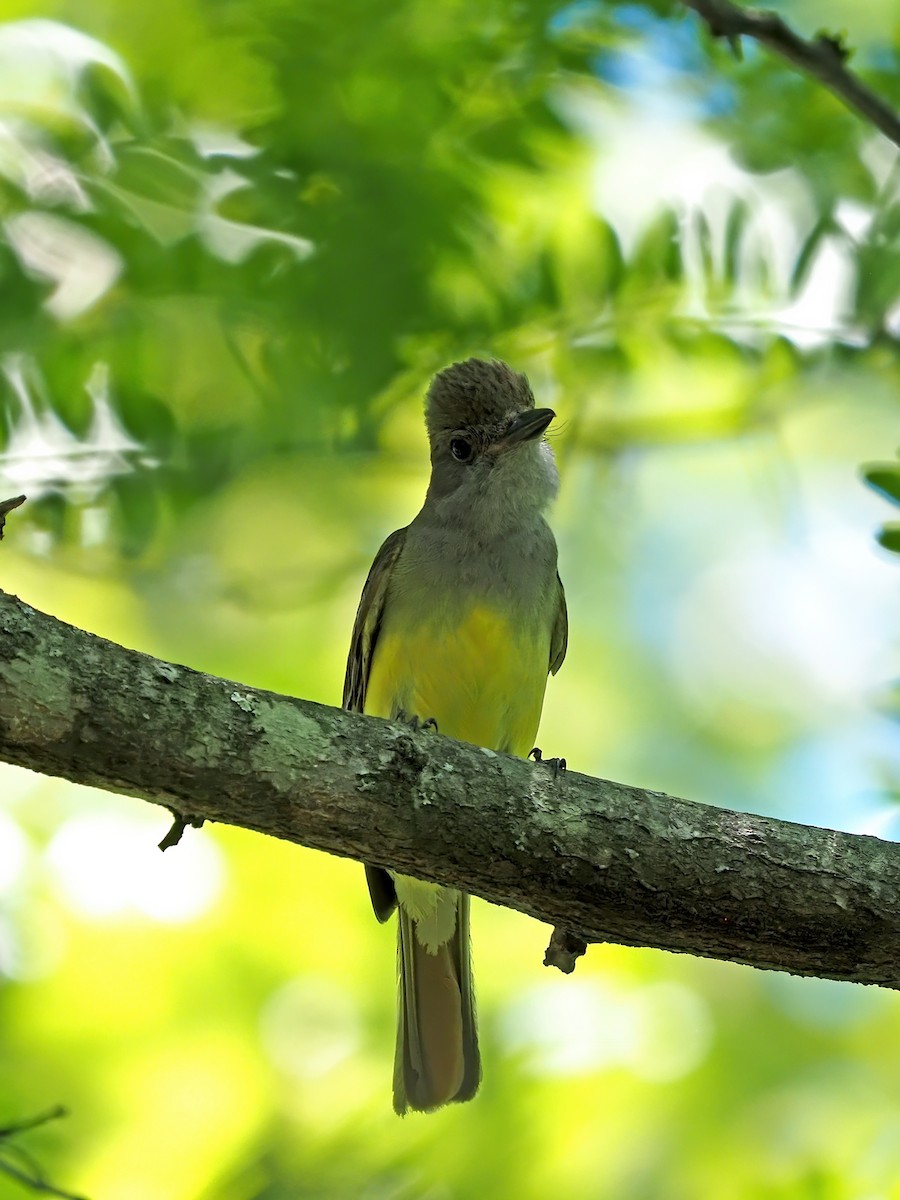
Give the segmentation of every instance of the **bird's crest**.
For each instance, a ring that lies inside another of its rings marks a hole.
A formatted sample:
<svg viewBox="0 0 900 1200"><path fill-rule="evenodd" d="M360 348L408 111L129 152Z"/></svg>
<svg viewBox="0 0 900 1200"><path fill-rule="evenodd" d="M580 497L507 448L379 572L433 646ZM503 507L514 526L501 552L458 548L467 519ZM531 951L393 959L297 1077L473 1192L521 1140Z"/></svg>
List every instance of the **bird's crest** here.
<svg viewBox="0 0 900 1200"><path fill-rule="evenodd" d="M498 424L511 415L534 407L534 397L526 376L514 371L502 361L471 358L451 365L435 375L426 397L426 425L430 439L460 429Z"/></svg>

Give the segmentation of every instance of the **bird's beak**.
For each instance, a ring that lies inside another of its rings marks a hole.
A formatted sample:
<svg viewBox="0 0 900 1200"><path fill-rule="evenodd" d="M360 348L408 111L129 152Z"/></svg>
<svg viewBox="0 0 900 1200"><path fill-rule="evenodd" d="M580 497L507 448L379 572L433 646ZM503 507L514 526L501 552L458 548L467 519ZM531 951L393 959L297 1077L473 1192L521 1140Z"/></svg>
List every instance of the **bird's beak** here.
<svg viewBox="0 0 900 1200"><path fill-rule="evenodd" d="M510 423L506 431L497 444L498 449L505 449L525 441L532 440L542 435L556 415L552 409L546 408L526 409L514 417Z"/></svg>

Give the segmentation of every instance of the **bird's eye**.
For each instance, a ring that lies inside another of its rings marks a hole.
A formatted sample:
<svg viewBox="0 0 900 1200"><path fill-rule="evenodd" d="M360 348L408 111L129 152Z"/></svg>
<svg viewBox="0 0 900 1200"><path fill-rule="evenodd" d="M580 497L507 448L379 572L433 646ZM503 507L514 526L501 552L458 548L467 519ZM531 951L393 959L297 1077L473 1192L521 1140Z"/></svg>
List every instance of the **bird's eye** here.
<svg viewBox="0 0 900 1200"><path fill-rule="evenodd" d="M462 462L467 462L472 459L474 452L473 444L465 438L461 437L454 437L450 443L450 449L451 453L456 460Z"/></svg>

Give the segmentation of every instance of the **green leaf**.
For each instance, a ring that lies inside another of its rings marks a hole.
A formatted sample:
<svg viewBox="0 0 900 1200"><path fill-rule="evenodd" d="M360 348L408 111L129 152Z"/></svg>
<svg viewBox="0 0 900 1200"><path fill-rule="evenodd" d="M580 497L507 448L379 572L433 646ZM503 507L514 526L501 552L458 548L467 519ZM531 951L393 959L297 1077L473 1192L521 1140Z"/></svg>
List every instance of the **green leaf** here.
<svg viewBox="0 0 900 1200"><path fill-rule="evenodd" d="M725 232L725 245L724 276L728 284L732 286L739 282L739 268L741 251L750 215L750 209L745 201L739 199L729 208Z"/></svg>
<svg viewBox="0 0 900 1200"><path fill-rule="evenodd" d="M896 554L900 554L900 523L891 523L884 526L879 532L877 537L878 542L886 549Z"/></svg>
<svg viewBox="0 0 900 1200"><path fill-rule="evenodd" d="M873 464L862 468L862 473L866 483L884 497L896 504L900 505L900 464Z"/></svg>
<svg viewBox="0 0 900 1200"><path fill-rule="evenodd" d="M797 296L806 284L812 267L824 238L835 231L835 224L831 213L826 213L817 220L803 243L802 247L793 267L790 280L790 292L793 297Z"/></svg>
<svg viewBox="0 0 900 1200"><path fill-rule="evenodd" d="M629 274L655 279L661 276L670 281L680 281L683 272L682 249L678 217L672 209L665 209L645 228L628 265Z"/></svg>
<svg viewBox="0 0 900 1200"><path fill-rule="evenodd" d="M138 557L149 545L158 528L159 520L159 504L156 481L146 472L137 472L115 480L114 491L118 503L120 519L120 537L119 548L124 557L131 559Z"/></svg>

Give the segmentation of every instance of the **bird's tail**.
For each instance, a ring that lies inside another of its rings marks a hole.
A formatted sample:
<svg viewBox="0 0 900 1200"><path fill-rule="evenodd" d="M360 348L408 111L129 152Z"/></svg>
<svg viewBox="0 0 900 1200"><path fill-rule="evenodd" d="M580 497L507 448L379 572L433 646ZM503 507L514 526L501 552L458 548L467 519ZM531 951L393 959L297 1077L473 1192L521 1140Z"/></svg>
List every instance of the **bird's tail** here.
<svg viewBox="0 0 900 1200"><path fill-rule="evenodd" d="M469 938L469 896L457 892L455 929L451 937L432 952L417 938L416 923L401 902L399 909L398 960L399 972L398 1026L394 1076L394 1109L401 1116L409 1109L426 1112L451 1102L461 1102L474 1097L480 1082L481 1072L477 1033Z"/></svg>

